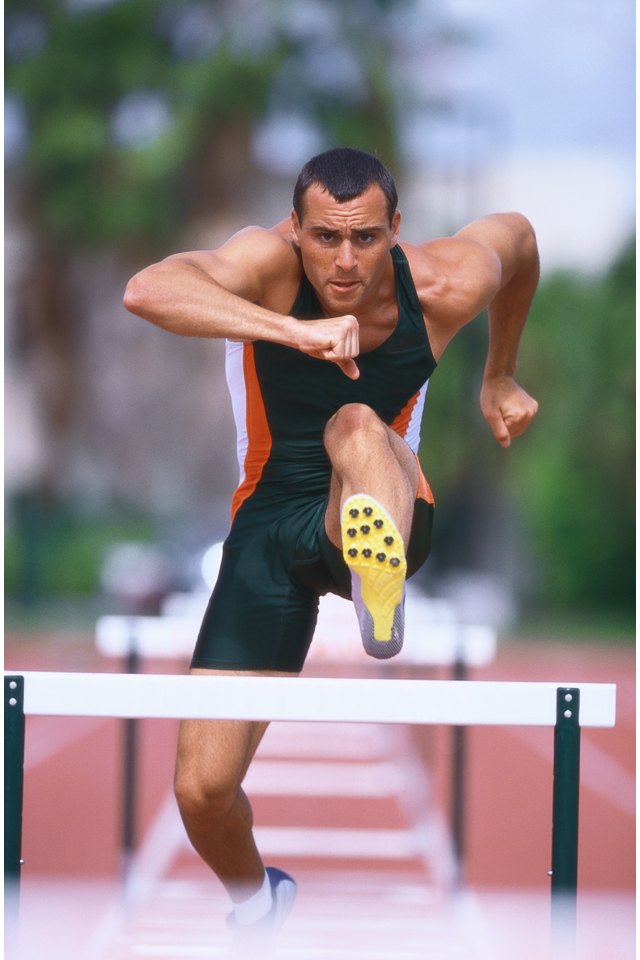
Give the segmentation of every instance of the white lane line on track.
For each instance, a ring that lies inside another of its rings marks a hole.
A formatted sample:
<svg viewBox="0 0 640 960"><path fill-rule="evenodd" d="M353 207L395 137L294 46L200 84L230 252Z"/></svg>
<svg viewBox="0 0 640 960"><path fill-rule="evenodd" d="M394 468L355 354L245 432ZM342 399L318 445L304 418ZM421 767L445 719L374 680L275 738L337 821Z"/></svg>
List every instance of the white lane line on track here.
<svg viewBox="0 0 640 960"><path fill-rule="evenodd" d="M431 775L423 759L419 756L415 741L407 727L396 730L396 759L400 767L404 784L398 792L398 802L406 817L409 828L419 849L423 865L437 890L450 890L456 878L457 868L449 823L444 812L434 796Z"/></svg>
<svg viewBox="0 0 640 960"><path fill-rule="evenodd" d="M372 760L386 758L394 753L394 731L385 726L366 724L352 724L346 723L328 727L324 724L303 722L293 723L284 721L270 725L255 757L299 759L335 759Z"/></svg>
<svg viewBox="0 0 640 960"><path fill-rule="evenodd" d="M126 885L126 894L128 901L141 902L153 895L154 885L165 875L178 851L189 845L188 839L178 811L173 791L166 797L147 832L133 860Z"/></svg>
<svg viewBox="0 0 640 960"><path fill-rule="evenodd" d="M377 829L310 827L256 827L254 831L258 848L267 857L276 855L302 857L316 857L342 860L351 858L380 860L417 858L421 851L412 834L407 829Z"/></svg>
<svg viewBox="0 0 640 960"><path fill-rule="evenodd" d="M281 796L364 797L382 797L395 796L402 788L401 772L396 762L366 763L355 763L322 761L273 761L256 758L250 768L243 785L251 796Z"/></svg>

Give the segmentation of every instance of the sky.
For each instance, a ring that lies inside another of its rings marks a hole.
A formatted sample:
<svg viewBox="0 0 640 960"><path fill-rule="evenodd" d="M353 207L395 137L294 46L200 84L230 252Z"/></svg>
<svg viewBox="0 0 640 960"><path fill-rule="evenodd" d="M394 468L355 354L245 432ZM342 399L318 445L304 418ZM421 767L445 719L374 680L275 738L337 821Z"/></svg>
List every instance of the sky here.
<svg viewBox="0 0 640 960"><path fill-rule="evenodd" d="M475 216L496 210L517 209L527 215L537 229L544 270L565 267L591 272L606 269L635 227L635 0L407 0L391 9L391 30L397 50L392 69L396 76L400 135L406 167L412 174L405 202L405 239L422 241L427 233L453 230ZM289 33L314 39L305 68L315 82L330 83L336 96L358 93L357 58L344 42L335 9L321 0L288 0L280 10ZM289 87L285 88L284 108L258 127L254 140L255 155L271 170L289 179L310 155L327 146L308 116L292 114ZM171 121L168 106L148 93L133 93L114 115L114 136L153 136ZM273 8L254 0L243 0L251 15L236 36L266 43L273 32ZM26 128L17 103L10 98L5 108L6 155L19 151ZM211 7L197 3L179 8L197 13L197 37L203 34L202 17ZM456 110L434 118L433 98L456 104ZM68 0L69 6L90 6L114 0ZM450 41L437 45L432 38L445 25Z"/></svg>
<svg viewBox="0 0 640 960"><path fill-rule="evenodd" d="M587 271L605 268L635 226L635 3L631 0L485 0L443 0L451 15L477 30L480 41L460 56L457 84L490 103L500 120L501 149L492 162L491 200L524 209L536 227L545 266L571 266Z"/></svg>

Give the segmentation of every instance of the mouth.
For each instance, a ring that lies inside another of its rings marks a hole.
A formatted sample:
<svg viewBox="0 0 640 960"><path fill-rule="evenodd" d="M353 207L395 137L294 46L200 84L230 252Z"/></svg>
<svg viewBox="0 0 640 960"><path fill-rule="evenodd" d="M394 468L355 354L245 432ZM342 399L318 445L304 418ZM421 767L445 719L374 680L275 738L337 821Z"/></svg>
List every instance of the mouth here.
<svg viewBox="0 0 640 960"><path fill-rule="evenodd" d="M360 286L360 280L333 280L328 283L335 292L349 293L352 292Z"/></svg>

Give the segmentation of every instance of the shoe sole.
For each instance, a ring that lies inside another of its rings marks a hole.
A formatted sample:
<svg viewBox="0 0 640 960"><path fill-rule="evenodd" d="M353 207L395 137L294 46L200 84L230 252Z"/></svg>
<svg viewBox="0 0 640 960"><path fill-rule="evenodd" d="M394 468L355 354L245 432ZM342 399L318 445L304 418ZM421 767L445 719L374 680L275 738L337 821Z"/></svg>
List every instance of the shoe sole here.
<svg viewBox="0 0 640 960"><path fill-rule="evenodd" d="M393 521L383 506L370 495L357 494L347 499L343 507L341 518L343 557L352 574L353 593L352 598L358 615L365 651L378 658L387 658L396 654L402 646L404 588L407 570L403 539Z"/></svg>

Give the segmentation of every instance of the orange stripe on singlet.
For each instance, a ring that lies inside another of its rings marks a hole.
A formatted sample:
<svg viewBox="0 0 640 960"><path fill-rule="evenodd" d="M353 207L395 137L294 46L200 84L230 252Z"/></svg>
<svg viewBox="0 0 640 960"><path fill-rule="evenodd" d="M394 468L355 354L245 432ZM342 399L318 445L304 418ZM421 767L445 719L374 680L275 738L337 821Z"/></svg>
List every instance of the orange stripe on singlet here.
<svg viewBox="0 0 640 960"><path fill-rule="evenodd" d="M259 382L256 371L253 344L245 343L243 347L243 368L245 392L246 414L247 448L244 463L244 479L233 495L231 506L231 514L232 520L242 504L254 493L270 454L272 441Z"/></svg>
<svg viewBox="0 0 640 960"><path fill-rule="evenodd" d="M411 417L420 395L421 390L412 396L392 422L390 426L398 435L404 438L407 432ZM419 472L419 479L416 499L422 499L433 505L435 502L434 497L428 482L424 474L417 454L415 454Z"/></svg>
<svg viewBox="0 0 640 960"><path fill-rule="evenodd" d="M418 401L420 394L420 390L410 398L390 425L395 432L404 438L407 432L413 411Z"/></svg>
<svg viewBox="0 0 640 960"><path fill-rule="evenodd" d="M419 476L418 487L416 495L416 499L420 499L424 500L432 505L435 505L435 500L427 479L423 472L419 459L416 454L416 459L419 470Z"/></svg>

